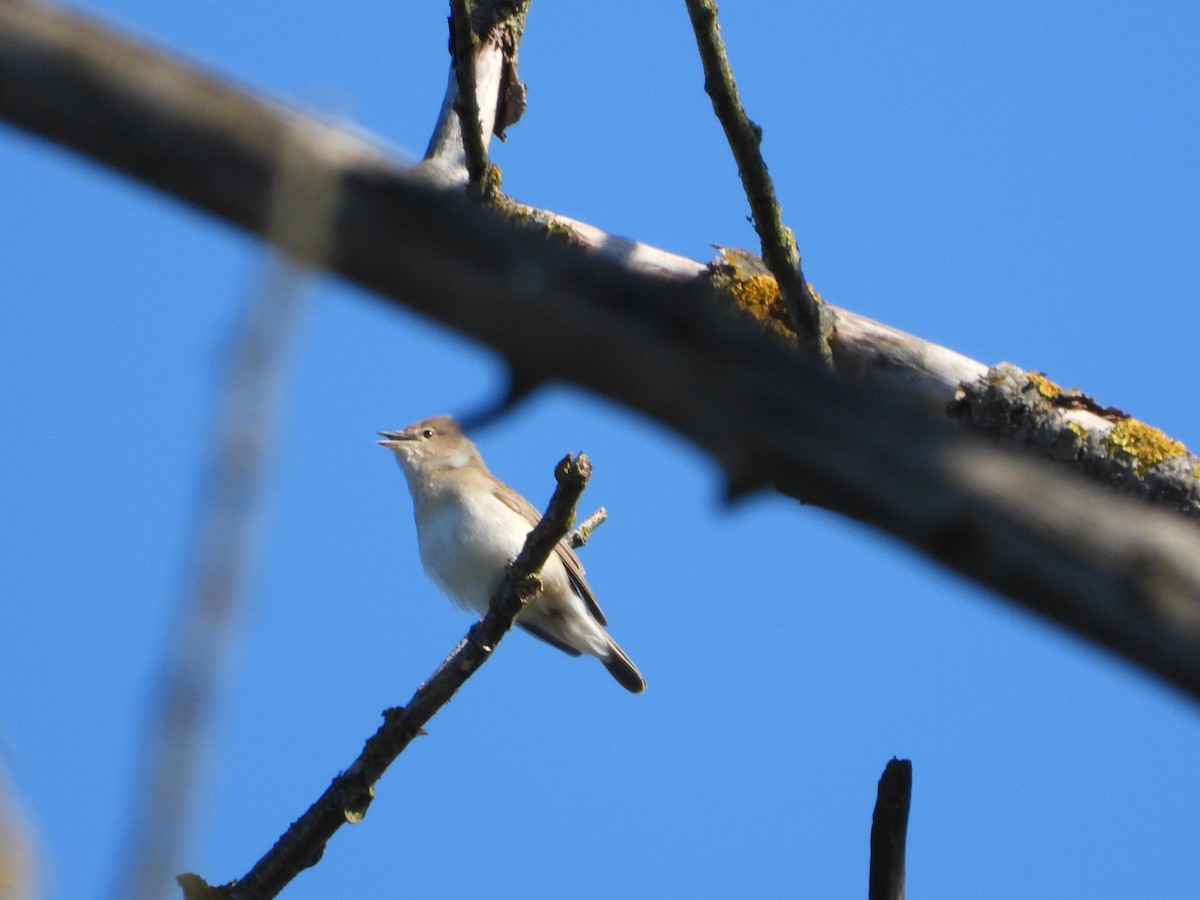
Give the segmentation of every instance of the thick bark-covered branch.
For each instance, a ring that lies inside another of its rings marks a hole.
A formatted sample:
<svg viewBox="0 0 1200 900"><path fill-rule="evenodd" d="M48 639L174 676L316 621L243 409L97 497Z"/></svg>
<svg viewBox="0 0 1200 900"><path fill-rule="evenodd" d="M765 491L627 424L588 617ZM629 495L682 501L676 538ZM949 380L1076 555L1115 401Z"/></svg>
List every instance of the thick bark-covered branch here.
<svg viewBox="0 0 1200 900"><path fill-rule="evenodd" d="M960 395L959 384L987 373L986 366L861 317L841 313L832 341L836 372L800 355L741 315L703 279L680 279L678 258L580 226L572 232L586 247L568 246L519 229L412 175L369 143L345 130L313 122L306 152L340 178L339 204L332 227L329 269L494 348L537 380L567 380L637 409L687 437L718 460L735 490L766 486L881 528L950 567L1102 643L1200 698L1200 534L1192 523L1087 485L1067 472L1030 464L991 448L927 412ZM261 100L80 16L46 4L0 3L0 116L99 160L254 233L263 234L271 164L286 128L301 113ZM1102 414L1072 409L1073 415L1105 423Z"/></svg>
<svg viewBox="0 0 1200 900"><path fill-rule="evenodd" d="M264 234L266 193L270 166L288 123L304 117L301 112L244 92L206 72L108 28L88 17L48 4L0 4L0 118L73 149L253 233ZM837 368L846 375L891 387L938 412L954 399L960 383L985 375L987 366L945 348L845 310L837 310L837 330L831 337ZM617 237L565 216L541 213L539 219L570 235L571 241L630 270L682 281L706 276L707 265L633 240ZM374 163L397 174L401 166L356 132L310 119L308 151L331 167L370 169ZM466 185L467 179L458 118L453 109L457 90L452 77L430 148L416 171L436 185ZM512 63L515 23L508 23L499 38L481 42L476 67L478 89L521 94ZM481 104L485 134L491 134L495 104ZM520 105L511 98L499 104L506 108Z"/></svg>

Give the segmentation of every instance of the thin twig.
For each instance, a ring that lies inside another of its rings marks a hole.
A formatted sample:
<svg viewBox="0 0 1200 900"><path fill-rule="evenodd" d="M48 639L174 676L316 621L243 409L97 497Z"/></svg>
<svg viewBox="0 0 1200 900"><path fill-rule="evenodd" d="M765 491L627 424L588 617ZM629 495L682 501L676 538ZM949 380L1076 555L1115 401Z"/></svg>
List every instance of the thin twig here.
<svg viewBox="0 0 1200 900"><path fill-rule="evenodd" d="M476 84L475 57L479 42L473 23L471 0L451 0L454 67L457 89L455 110L459 118L464 152L469 176L469 189L477 196L485 196L493 179L493 167L489 160L484 137Z"/></svg>
<svg viewBox="0 0 1200 900"><path fill-rule="evenodd" d="M567 538L569 545L574 549L579 549L586 545L590 538L593 531L606 521L608 515L605 507L600 507L576 527Z"/></svg>
<svg viewBox="0 0 1200 900"><path fill-rule="evenodd" d="M718 10L714 0L686 0L705 74L705 88L732 150L750 207L755 228L761 240L763 258L775 279L800 344L809 348L828 364L832 358L821 320L821 303L814 295L803 275L800 256L793 232L784 223L772 180L760 150L763 130L749 119L740 101L736 84L726 53L717 18Z"/></svg>
<svg viewBox="0 0 1200 900"><path fill-rule="evenodd" d="M876 805L874 809L870 839L869 900L905 900L905 861L907 828L911 801L912 775L912 761L893 758L886 766L878 784Z"/></svg>
<svg viewBox="0 0 1200 900"><path fill-rule="evenodd" d="M386 711L384 725L367 741L361 754L347 770L336 777L319 799L289 827L272 849L241 879L222 890L230 900L265 900L276 896L300 871L318 862L330 837L344 824L360 821L373 797L373 787L383 773L470 676L486 662L532 591L536 590L536 574L574 522L576 506L591 474L590 460L582 453L573 459L568 455L555 467L557 486L545 514L529 535L522 550L491 599L490 608L427 682L420 686L406 706Z"/></svg>
<svg viewBox="0 0 1200 900"><path fill-rule="evenodd" d="M283 387L285 358L302 310L303 288L311 268L322 265L326 257L337 185L326 165L309 160L309 140L300 119L285 133L279 152L267 231L287 254L274 254L260 285L253 292L233 338L218 406L206 482L195 529L192 568L181 608L179 630L165 668L163 691L154 723L143 796L137 804L129 864L121 867L122 880L114 896L122 898L160 898L171 882L185 837L197 788L203 737L254 561L268 458Z"/></svg>

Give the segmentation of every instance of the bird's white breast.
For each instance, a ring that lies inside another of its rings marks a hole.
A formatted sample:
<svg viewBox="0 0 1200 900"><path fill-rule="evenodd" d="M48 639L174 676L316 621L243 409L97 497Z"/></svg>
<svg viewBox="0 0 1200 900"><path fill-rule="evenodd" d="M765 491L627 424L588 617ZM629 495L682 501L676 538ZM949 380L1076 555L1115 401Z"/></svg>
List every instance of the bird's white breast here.
<svg viewBox="0 0 1200 900"><path fill-rule="evenodd" d="M486 491L470 491L463 493L447 493L431 503L418 523L418 540L421 559L430 578L456 603L480 613L486 612L492 594L502 578L506 567L518 554L531 527L523 518Z"/></svg>

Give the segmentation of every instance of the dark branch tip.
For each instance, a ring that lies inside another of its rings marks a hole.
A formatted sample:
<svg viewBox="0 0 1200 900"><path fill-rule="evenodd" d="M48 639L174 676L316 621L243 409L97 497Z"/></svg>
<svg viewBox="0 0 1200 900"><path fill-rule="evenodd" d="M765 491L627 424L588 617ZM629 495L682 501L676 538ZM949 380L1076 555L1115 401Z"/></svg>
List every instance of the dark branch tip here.
<svg viewBox="0 0 1200 900"><path fill-rule="evenodd" d="M581 490L586 485L592 474L592 465L589 457L585 453L581 452L574 457L567 453L559 463L555 470L556 483L565 488L577 488Z"/></svg>

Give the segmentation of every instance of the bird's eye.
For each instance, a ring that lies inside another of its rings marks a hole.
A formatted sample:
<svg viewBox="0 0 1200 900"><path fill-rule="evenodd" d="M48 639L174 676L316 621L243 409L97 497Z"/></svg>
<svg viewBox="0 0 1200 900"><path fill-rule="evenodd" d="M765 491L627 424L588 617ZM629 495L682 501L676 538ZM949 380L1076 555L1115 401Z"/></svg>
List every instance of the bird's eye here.
<svg viewBox="0 0 1200 900"><path fill-rule="evenodd" d="M421 433L423 438L429 439L435 436L436 433L434 429L430 428L425 428Z"/></svg>

